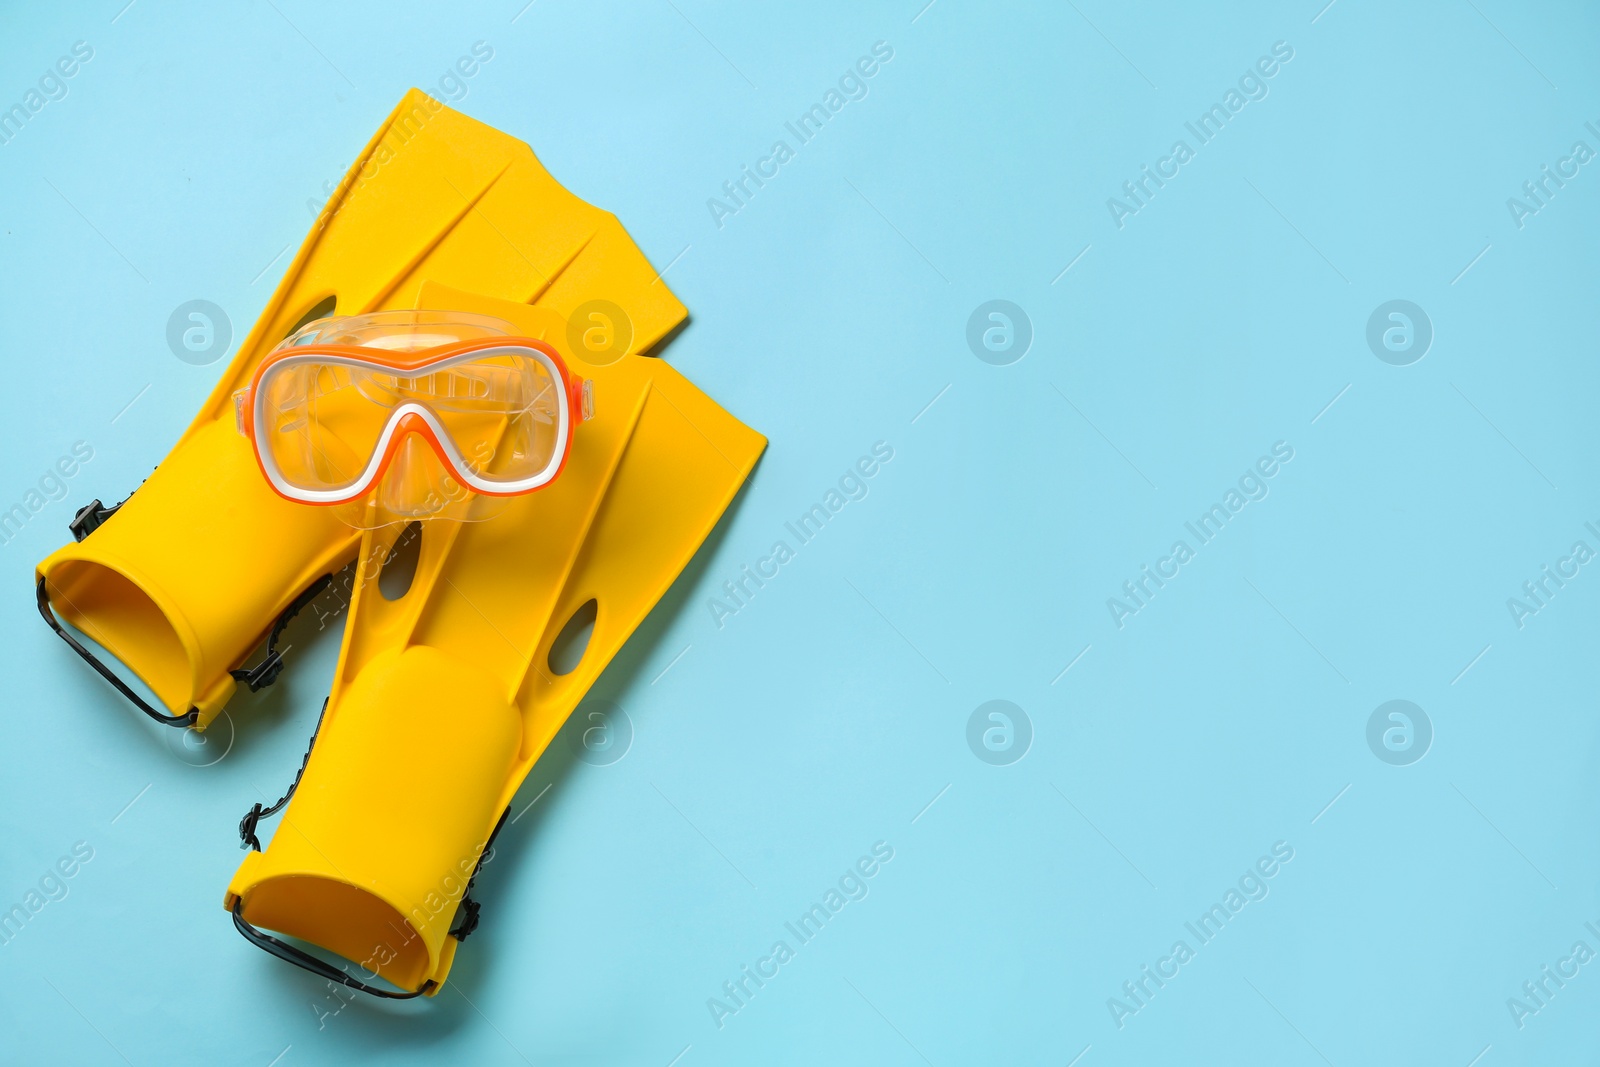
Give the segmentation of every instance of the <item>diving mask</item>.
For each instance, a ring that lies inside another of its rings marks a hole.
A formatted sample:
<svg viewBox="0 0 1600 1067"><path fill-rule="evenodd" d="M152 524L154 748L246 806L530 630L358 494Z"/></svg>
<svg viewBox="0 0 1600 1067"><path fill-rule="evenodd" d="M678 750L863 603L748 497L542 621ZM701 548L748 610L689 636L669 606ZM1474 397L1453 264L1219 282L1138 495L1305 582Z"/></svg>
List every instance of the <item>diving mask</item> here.
<svg viewBox="0 0 1600 1067"><path fill-rule="evenodd" d="M432 311L400 311L319 320L292 334L264 360L247 388L237 395L240 431L251 439L261 470L274 491L288 499L313 505L354 505L344 513L356 527L429 517L482 518L488 513L474 498L516 496L537 490L560 475L578 423L593 415L592 383L572 375L557 352L543 340L514 336L510 324L488 316Z"/></svg>

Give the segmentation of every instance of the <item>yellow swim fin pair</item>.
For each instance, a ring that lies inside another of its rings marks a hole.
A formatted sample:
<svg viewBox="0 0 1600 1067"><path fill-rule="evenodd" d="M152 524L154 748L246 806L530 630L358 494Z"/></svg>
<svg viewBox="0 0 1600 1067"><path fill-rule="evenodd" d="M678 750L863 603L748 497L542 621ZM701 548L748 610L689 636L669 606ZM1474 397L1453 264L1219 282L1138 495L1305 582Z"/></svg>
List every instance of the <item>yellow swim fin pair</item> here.
<svg viewBox="0 0 1600 1067"><path fill-rule="evenodd" d="M582 696L704 541L754 466L766 443L662 360L630 354L597 360L568 345L566 319L547 308L506 302L428 283L417 296L420 307L489 315L511 323L519 335L546 341L593 386L594 416L574 436L561 477L536 493L510 498L495 516L478 522L425 521L410 586L391 600L382 573L402 528L391 524L362 534L357 578L333 688L300 776L277 806L253 808L240 828L246 847L258 848L256 822L288 803L267 850L246 856L224 898L239 931L260 947L334 981L384 997L433 995L446 979L459 942L477 925L477 905L468 894L473 877L520 784ZM577 666L563 675L551 663L551 645L575 615L593 611L593 632ZM262 928L309 942L360 965L367 974L354 976Z"/></svg>
<svg viewBox="0 0 1600 1067"><path fill-rule="evenodd" d="M621 354L647 351L687 315L614 216L578 199L551 178L526 144L466 117L413 88L374 135L325 207L257 322L192 425L152 475L120 506L86 506L70 524L76 539L36 567L38 607L48 624L122 694L157 722L204 729L241 682L255 689L272 682L284 664L276 643L285 623L356 553L358 534L330 510L299 505L273 494L236 422L234 397L269 352L302 324L326 316L415 307L424 280L541 309L588 330L600 348ZM137 674L156 696L159 708L128 687L57 615ZM249 669L242 664L266 638L266 657Z"/></svg>

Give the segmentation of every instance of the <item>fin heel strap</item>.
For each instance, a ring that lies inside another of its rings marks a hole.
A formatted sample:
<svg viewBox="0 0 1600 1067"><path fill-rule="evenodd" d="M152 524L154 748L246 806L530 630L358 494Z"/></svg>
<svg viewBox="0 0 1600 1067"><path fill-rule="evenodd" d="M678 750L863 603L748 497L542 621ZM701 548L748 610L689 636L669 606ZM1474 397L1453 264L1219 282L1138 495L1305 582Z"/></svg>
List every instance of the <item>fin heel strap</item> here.
<svg viewBox="0 0 1600 1067"><path fill-rule="evenodd" d="M493 848L495 840L505 825L510 809L509 805L496 824L470 876L455 918L448 935L461 942L478 928L481 904L470 896L476 879L485 864L493 859Z"/></svg>
<svg viewBox="0 0 1600 1067"><path fill-rule="evenodd" d="M243 899L236 901L231 912L235 927L246 940L274 956L328 980L383 999L406 1000L427 994L438 984L430 978L416 991L386 990L366 983L335 966L257 928L244 919L241 913Z"/></svg>
<svg viewBox="0 0 1600 1067"><path fill-rule="evenodd" d="M247 685L253 693L274 683L284 668L285 662L277 644L290 621L332 584L333 574L326 574L316 580L296 597L279 616L272 627L267 643L267 651L263 661L254 667L230 670L229 674L237 681Z"/></svg>
<svg viewBox="0 0 1600 1067"><path fill-rule="evenodd" d="M256 832L259 821L282 810L295 793L304 774L327 710L329 698L325 698L322 710L301 763L290 786L280 799L267 808L255 802L239 823L240 850L261 852L262 847Z"/></svg>

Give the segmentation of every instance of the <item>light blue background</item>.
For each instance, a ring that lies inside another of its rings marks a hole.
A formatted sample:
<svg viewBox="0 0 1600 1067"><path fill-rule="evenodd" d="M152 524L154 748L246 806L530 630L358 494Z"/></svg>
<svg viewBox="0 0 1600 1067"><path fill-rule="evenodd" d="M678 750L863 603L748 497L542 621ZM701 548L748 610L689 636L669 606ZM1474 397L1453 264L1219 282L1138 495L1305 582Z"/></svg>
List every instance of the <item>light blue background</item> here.
<svg viewBox="0 0 1600 1067"><path fill-rule="evenodd" d="M1209 5L806 4L783 12L699 1L413 5L103 1L90 5L8 5L0 40L0 104L9 105L79 39L95 56L0 154L0 343L16 387L0 395L2 508L81 438L96 456L1 554L6 730L0 776L0 906L10 907L78 840L95 856L0 954L0 1061L151 1064L482 1063L772 1064L1591 1063L1600 963L1590 963L1519 1030L1505 1002L1600 923L1595 640L1600 572L1591 564L1519 630L1505 603L1600 521L1594 418L1600 166L1590 164L1519 230L1505 203L1600 121L1593 8L1490 0ZM532 774L481 887L483 922L438 998L405 1006L333 999L322 983L244 944L221 909L241 813L292 777L333 669L336 627L297 626L296 664L274 689L232 701L233 747L211 767L189 766L39 623L30 576L82 502L120 499L165 454L224 366L180 363L165 345L167 316L187 299L215 300L244 335L325 193L408 86L428 88L479 39L495 50L456 107L528 142L569 189L619 215L694 315L665 356L772 444L724 526L596 687L633 722L632 750L608 767L573 760L570 730ZM1105 205L1278 40L1295 50L1269 87L1120 231ZM895 850L869 888L719 1030L706 1004L878 840ZM1122 630L1105 605L1278 440L1295 459ZM880 39L895 57L744 209L718 228L705 204ZM707 604L879 440L895 458L746 608L717 627ZM1122 1029L1107 1006L1245 871L1280 840L1295 858ZM1378 361L1363 336L1372 309L1395 297L1421 304L1436 330L1427 357L1405 368ZM1026 308L1035 339L1020 363L991 367L966 347L968 314L995 297ZM1391 767L1367 748L1368 715L1397 697L1425 708L1437 736L1421 762ZM991 767L967 748L967 717L991 698L1023 707L1035 734L1021 762Z"/></svg>

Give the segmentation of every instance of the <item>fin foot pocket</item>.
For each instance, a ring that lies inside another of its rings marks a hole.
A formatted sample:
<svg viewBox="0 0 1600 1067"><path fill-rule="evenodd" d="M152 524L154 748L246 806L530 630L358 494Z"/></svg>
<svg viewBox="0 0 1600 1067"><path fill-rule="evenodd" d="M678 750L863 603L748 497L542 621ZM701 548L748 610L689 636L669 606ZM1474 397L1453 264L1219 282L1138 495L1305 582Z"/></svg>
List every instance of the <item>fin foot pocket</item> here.
<svg viewBox="0 0 1600 1067"><path fill-rule="evenodd" d="M68 607L61 613L71 623L93 634L102 646L115 650L131 646L118 640L136 641L151 677L137 671L160 695L162 688L171 688L179 671L186 678L189 660L164 614L133 583L108 568L86 561L62 566L64 585L55 587ZM186 713L173 715L157 709L145 701L59 622L53 612L47 577L41 576L37 584L37 606L46 623L82 658L125 697L158 724L191 728L199 720L200 710L192 705ZM101 572L99 581L74 587L72 569L92 568ZM75 588L81 597L86 589L93 593L91 606L77 605L67 590ZM98 624L89 622L90 617L99 619Z"/></svg>

